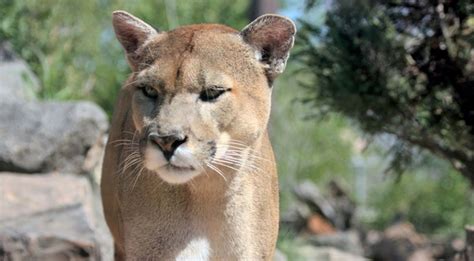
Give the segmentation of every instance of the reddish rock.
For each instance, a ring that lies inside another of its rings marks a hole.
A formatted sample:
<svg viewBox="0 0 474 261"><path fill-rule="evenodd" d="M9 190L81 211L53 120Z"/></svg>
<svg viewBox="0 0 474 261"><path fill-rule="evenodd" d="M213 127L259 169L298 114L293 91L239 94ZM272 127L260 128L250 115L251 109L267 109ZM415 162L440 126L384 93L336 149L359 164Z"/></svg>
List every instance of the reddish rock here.
<svg viewBox="0 0 474 261"><path fill-rule="evenodd" d="M307 221L307 228L310 233L315 234L332 234L336 232L336 230L333 225L321 216L317 214L313 214L315 215L310 216Z"/></svg>

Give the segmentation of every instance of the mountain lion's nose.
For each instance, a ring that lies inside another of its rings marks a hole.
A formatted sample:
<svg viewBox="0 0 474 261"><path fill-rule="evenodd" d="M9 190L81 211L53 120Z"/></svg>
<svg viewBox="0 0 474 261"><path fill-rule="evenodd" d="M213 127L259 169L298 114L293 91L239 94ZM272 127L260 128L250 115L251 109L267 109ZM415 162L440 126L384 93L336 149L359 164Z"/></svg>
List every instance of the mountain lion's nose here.
<svg viewBox="0 0 474 261"><path fill-rule="evenodd" d="M148 137L149 141L156 144L161 149L163 153L165 158L169 161L170 159L173 155L175 150L182 144L187 141L187 137L183 135L175 135L161 136L155 133L151 133Z"/></svg>

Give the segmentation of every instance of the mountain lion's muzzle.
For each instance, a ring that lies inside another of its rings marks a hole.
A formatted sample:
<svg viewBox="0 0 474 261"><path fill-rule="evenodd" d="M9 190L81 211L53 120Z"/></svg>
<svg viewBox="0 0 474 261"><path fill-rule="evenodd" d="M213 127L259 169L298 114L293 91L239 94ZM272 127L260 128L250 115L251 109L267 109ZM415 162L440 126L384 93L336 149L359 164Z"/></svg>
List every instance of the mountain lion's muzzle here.
<svg viewBox="0 0 474 261"><path fill-rule="evenodd" d="M148 142L152 144L157 145L158 147L162 152L166 160L169 161L178 147L182 144L186 142L188 138L182 134L162 135L157 134L159 133L153 132L148 135Z"/></svg>

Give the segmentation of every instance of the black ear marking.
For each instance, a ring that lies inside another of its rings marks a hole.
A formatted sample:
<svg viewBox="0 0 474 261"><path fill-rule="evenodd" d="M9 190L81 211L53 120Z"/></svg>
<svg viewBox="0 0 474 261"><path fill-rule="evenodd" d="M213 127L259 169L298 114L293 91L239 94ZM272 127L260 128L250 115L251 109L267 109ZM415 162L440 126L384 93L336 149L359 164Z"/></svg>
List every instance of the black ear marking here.
<svg viewBox="0 0 474 261"><path fill-rule="evenodd" d="M277 15L264 15L259 17L243 29L240 33L245 42L254 48L258 54L261 62L265 65L267 74L270 83L280 74L283 72L291 49L294 43L294 37L296 33L296 28L293 22L289 19L285 17Z"/></svg>
<svg viewBox="0 0 474 261"><path fill-rule="evenodd" d="M260 58L262 62L267 63L271 62L270 61L271 50L270 50L269 46L266 46L262 48L261 53L261 58Z"/></svg>

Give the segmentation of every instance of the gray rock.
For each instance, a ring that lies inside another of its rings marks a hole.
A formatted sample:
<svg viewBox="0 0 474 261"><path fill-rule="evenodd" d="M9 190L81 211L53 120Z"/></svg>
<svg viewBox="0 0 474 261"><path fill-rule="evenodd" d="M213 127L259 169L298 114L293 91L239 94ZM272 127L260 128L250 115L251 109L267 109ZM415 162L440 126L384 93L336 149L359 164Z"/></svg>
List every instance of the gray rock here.
<svg viewBox="0 0 474 261"><path fill-rule="evenodd" d="M286 211L282 213L280 221L282 225L286 228L290 230L294 233L297 234L303 231L307 226L307 220L312 216L312 212L308 205L298 201L295 201Z"/></svg>
<svg viewBox="0 0 474 261"><path fill-rule="evenodd" d="M21 99L26 100L35 100L35 94L39 89L39 82L26 63L22 60L16 58L7 43L0 43L0 97L2 101L9 101Z"/></svg>
<svg viewBox="0 0 474 261"><path fill-rule="evenodd" d="M360 261L369 260L361 256L350 253L345 252L334 248L328 247L303 246L303 247L298 248L298 252L302 260L307 260L330 261Z"/></svg>
<svg viewBox="0 0 474 261"><path fill-rule="evenodd" d="M17 58L13 51L12 48L11 44L8 42L0 40L0 62L4 62L11 61Z"/></svg>
<svg viewBox="0 0 474 261"><path fill-rule="evenodd" d="M298 200L302 201L304 203L310 208L313 213L317 213L324 217L332 222L336 219L336 211L333 205L326 198L316 185L312 182L307 179L293 188L293 191Z"/></svg>
<svg viewBox="0 0 474 261"><path fill-rule="evenodd" d="M344 232L337 232L333 234L325 235L312 235L307 239L312 245L320 247L331 247L347 252L358 255L362 255L364 251L363 250L362 244L358 234L356 231L346 231Z"/></svg>
<svg viewBox="0 0 474 261"><path fill-rule="evenodd" d="M340 184L333 180L328 184L329 190L329 195L323 194L316 184L309 180L305 180L293 188L293 192L297 199L309 207L311 213L317 213L338 229L341 230L348 230L351 226L352 217L355 211L355 204L348 195L348 193L344 190ZM292 217L296 223L292 226L297 227L301 220L295 218L295 214L291 213ZM304 219L307 219L310 215Z"/></svg>
<svg viewBox="0 0 474 261"><path fill-rule="evenodd" d="M96 234L94 232L95 227L94 210L92 203L92 193L87 178L63 174L29 175L6 173L0 173L0 196L2 200L0 204L0 260L101 260L101 253Z"/></svg>
<svg viewBox="0 0 474 261"><path fill-rule="evenodd" d="M100 152L103 147L103 134L106 130L108 125L106 114L95 104L88 102L36 102L34 93L39 90L39 83L25 62L16 57L7 43L0 41L0 108L0 138L0 171L9 171L30 173L58 171L72 173L91 172L97 165L100 160Z"/></svg>
<svg viewBox="0 0 474 261"><path fill-rule="evenodd" d="M81 173L91 171L95 165L86 160L89 150L95 146L103 146L103 136L108 126L106 114L100 107L90 102L44 102L2 101L0 103L0 138L0 171L8 171L30 173L59 171L69 173ZM97 163L102 159L96 158Z"/></svg>

